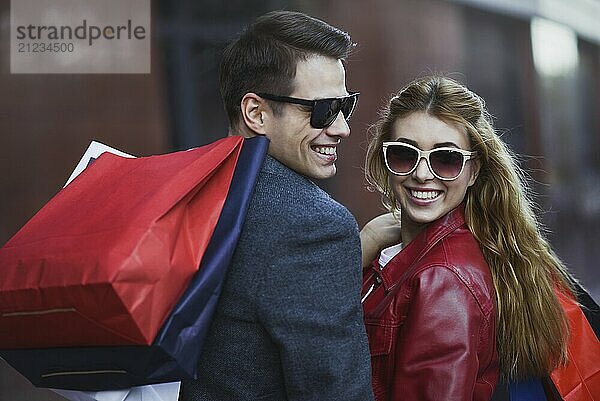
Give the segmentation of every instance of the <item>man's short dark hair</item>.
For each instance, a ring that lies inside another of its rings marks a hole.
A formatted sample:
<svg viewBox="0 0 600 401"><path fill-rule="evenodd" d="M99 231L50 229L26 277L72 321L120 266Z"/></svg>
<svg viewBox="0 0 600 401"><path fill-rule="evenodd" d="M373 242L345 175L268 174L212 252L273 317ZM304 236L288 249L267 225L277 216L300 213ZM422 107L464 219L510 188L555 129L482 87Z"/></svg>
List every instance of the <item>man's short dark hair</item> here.
<svg viewBox="0 0 600 401"><path fill-rule="evenodd" d="M284 96L292 94L297 63L315 55L326 56L336 59L345 60L353 46L349 34L322 21L299 12L285 11L273 11L259 17L244 30L224 51L220 72L220 91L231 126L236 127L240 122L240 103L244 95L249 92L264 92ZM276 114L281 112L281 104L274 102L268 102Z"/></svg>

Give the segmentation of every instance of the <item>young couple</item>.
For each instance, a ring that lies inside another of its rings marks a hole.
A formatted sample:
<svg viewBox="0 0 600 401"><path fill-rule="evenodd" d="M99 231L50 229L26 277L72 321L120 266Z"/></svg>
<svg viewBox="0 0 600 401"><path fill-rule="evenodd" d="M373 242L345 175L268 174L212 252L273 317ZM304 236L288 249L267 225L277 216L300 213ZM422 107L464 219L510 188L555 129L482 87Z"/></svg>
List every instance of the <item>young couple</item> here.
<svg viewBox="0 0 600 401"><path fill-rule="evenodd" d="M571 293L568 274L540 232L521 173L510 151L495 132L481 98L456 81L442 77L428 77L410 83L391 98L372 130L366 160L367 181L380 192L390 213L371 221L360 233L352 215L311 181L335 176L338 144L350 135L348 122L359 96L346 88L344 62L353 45L348 34L324 22L297 12L276 11L257 18L225 51L221 68L220 89L230 119L230 135L269 137L270 146L199 365L199 380L183 382L180 400L399 400L489 400L500 375L509 378L544 375L565 359L568 324L553 290Z"/></svg>

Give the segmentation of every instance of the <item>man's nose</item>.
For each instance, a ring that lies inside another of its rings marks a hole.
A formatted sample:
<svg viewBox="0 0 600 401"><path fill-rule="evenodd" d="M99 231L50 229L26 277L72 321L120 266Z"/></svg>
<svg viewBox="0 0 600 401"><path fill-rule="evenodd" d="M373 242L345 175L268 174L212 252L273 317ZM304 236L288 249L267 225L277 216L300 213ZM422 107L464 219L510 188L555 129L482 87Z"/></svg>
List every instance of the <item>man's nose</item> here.
<svg viewBox="0 0 600 401"><path fill-rule="evenodd" d="M330 126L326 128L326 133L331 136L336 136L344 138L348 137L350 134L350 129L348 123L344 117L343 113L340 111L334 121Z"/></svg>

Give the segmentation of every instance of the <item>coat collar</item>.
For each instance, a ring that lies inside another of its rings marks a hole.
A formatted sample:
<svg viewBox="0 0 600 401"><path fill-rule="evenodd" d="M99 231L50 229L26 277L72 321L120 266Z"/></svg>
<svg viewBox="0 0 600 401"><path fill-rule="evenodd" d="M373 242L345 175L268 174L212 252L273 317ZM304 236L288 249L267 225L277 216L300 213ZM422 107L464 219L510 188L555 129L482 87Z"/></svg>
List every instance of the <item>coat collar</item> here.
<svg viewBox="0 0 600 401"><path fill-rule="evenodd" d="M410 269L433 247L443 239L458 228L465 225L464 210L464 202L444 216L433 222L425 229L418 234L408 245L389 262L384 269L380 271L375 261L372 266L381 279L383 283L385 290L388 291L397 284L402 275Z"/></svg>
<svg viewBox="0 0 600 401"><path fill-rule="evenodd" d="M269 173L280 175L288 175L294 171L270 155L268 153L265 157L263 164L263 170Z"/></svg>

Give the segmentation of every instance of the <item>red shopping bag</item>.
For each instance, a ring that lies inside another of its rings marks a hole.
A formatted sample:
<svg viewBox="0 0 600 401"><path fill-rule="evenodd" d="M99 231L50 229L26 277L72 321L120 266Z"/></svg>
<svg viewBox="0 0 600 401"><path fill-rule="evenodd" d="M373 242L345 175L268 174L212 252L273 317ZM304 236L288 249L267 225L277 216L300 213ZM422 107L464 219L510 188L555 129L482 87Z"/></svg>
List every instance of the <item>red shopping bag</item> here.
<svg viewBox="0 0 600 401"><path fill-rule="evenodd" d="M568 346L568 362L565 366L555 369L551 374L551 379L564 401L589 401L600 400L600 343L579 305L574 300L557 291L557 296L568 318L570 327L570 338Z"/></svg>
<svg viewBox="0 0 600 401"><path fill-rule="evenodd" d="M228 192L243 138L229 137L199 148L163 155L131 159L105 153L70 184L49 201L0 251L0 342L3 348L31 348L116 345L151 344L157 333L198 267L216 224Z"/></svg>

